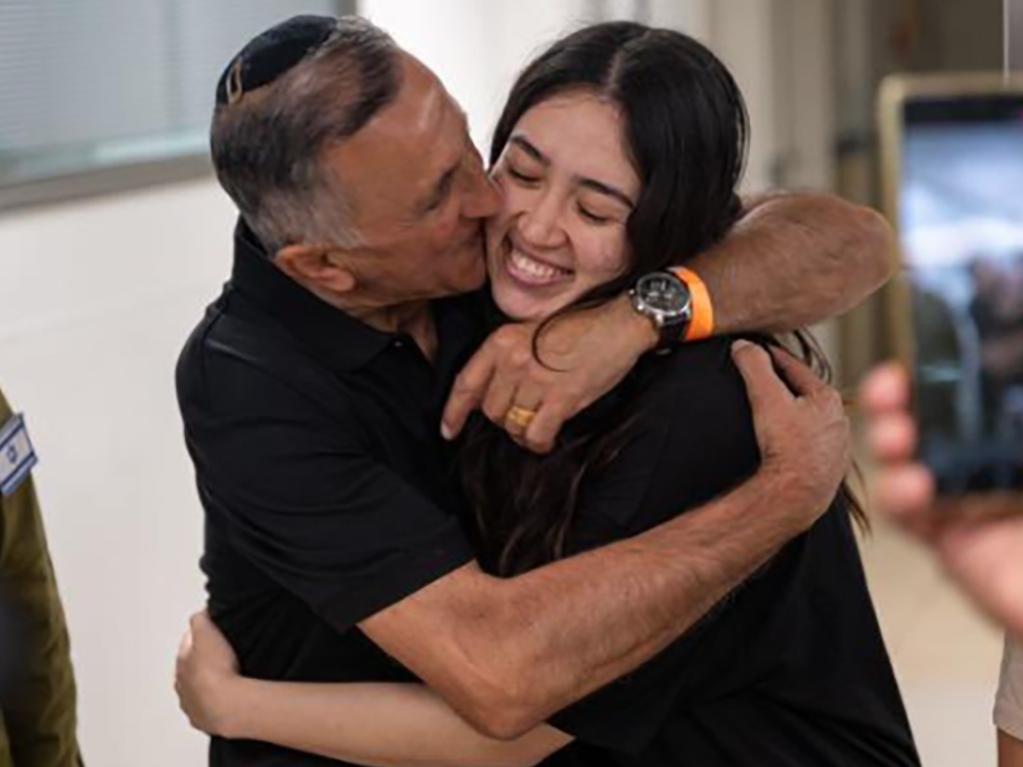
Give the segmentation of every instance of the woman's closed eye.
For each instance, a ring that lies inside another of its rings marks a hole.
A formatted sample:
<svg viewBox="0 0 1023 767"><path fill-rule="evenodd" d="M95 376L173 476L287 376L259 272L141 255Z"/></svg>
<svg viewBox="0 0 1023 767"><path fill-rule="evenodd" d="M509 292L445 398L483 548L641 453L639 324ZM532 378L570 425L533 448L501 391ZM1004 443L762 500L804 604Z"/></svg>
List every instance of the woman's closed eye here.
<svg viewBox="0 0 1023 767"><path fill-rule="evenodd" d="M594 224L600 225L609 223L613 220L611 216L603 215L599 214L588 209L582 205L578 205L578 211L582 217L582 218Z"/></svg>
<svg viewBox="0 0 1023 767"><path fill-rule="evenodd" d="M606 195L592 193L588 190L579 190L583 192L575 197L575 207L581 219L586 222L595 225L602 225L624 223L628 218L631 211L614 200L608 199Z"/></svg>

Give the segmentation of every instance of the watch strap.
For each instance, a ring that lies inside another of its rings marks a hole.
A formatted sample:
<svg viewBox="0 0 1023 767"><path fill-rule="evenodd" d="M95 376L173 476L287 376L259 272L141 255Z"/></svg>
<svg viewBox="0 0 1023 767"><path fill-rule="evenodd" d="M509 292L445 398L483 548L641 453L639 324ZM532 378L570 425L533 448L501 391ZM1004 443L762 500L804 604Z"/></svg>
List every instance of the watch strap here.
<svg viewBox="0 0 1023 767"><path fill-rule="evenodd" d="M683 339L688 342L704 339L713 335L714 329L714 313L709 290L704 282L695 271L680 266L670 267L670 271L686 283L690 293L691 307L691 316L683 335Z"/></svg>
<svg viewBox="0 0 1023 767"><path fill-rule="evenodd" d="M684 338L688 325L688 321L681 323L663 324L657 327L658 337L657 345L654 347L654 351L661 352L665 352L673 348Z"/></svg>

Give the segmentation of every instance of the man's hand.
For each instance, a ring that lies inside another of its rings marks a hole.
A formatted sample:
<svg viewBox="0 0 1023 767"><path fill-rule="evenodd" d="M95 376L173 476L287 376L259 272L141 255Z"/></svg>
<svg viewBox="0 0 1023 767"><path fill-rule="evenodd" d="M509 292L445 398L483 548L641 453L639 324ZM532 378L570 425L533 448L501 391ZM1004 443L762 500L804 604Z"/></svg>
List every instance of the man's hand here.
<svg viewBox="0 0 1023 767"><path fill-rule="evenodd" d="M744 379L753 414L755 428L762 459L761 473L777 475L791 494L791 507L807 513L806 527L810 526L830 505L849 467L850 459L850 429L839 394L794 357L782 349L772 348L770 354L762 348L746 341L737 341L733 346L733 357Z"/></svg>
<svg viewBox="0 0 1023 767"><path fill-rule="evenodd" d="M176 662L175 685L180 707L187 716L192 726L209 734L227 736L230 730L230 712L234 707L231 692L232 682L239 679L238 662L233 649L205 611L190 617L189 627L181 641Z"/></svg>
<svg viewBox="0 0 1023 767"><path fill-rule="evenodd" d="M956 500L936 500L934 478L926 468L913 460L917 439L916 427L909 413L910 390L908 377L901 366L889 364L876 369L864 380L859 398L867 420L867 444L877 462L875 501L880 510L935 551L947 570L987 613L1019 636L1023 636L1023 512L1016 497L988 494Z"/></svg>
<svg viewBox="0 0 1023 767"><path fill-rule="evenodd" d="M830 195L776 193L746 201L744 214L723 240L686 263L702 277L713 300L715 333L789 331L827 319L854 307L887 281L895 269L895 239L891 228L878 213ZM469 414L477 407L525 447L540 453L549 452L563 423L616 385L631 369L640 355L656 346L657 338L651 322L633 311L627 296L621 296L609 305L557 321L540 341L541 359L556 370L549 370L534 359L531 347L536 324L510 325L494 333L461 373L452 392L443 419L442 434L451 439L460 432Z"/></svg>
<svg viewBox="0 0 1023 767"><path fill-rule="evenodd" d="M469 414L478 407L494 423L506 429L519 444L537 453L549 453L563 424L620 382L644 352L654 347L658 339L652 323L633 310L627 296L622 296L604 306L567 316L551 323L537 339L538 360L532 350L537 323L510 324L496 330L481 347L456 379L442 419L442 434L451 440L461 431ZM512 406L535 414L527 424L508 418Z"/></svg>

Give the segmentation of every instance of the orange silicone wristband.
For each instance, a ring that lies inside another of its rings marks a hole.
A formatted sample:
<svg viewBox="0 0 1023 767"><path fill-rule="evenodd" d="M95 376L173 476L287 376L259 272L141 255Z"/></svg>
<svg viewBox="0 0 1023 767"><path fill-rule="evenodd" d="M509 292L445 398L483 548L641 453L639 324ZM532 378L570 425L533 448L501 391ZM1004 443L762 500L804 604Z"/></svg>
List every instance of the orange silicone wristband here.
<svg viewBox="0 0 1023 767"><path fill-rule="evenodd" d="M692 317L684 337L684 341L696 341L710 337L714 330L714 317L713 308L709 291L702 279L693 271L684 267L672 267L671 271L686 283L690 293L692 304Z"/></svg>

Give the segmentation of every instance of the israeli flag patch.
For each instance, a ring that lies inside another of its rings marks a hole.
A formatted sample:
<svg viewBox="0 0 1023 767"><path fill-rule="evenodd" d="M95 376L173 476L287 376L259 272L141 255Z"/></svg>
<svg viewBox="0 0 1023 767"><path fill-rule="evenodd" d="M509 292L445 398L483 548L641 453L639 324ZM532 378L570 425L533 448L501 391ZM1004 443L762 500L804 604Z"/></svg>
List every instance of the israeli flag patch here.
<svg viewBox="0 0 1023 767"><path fill-rule="evenodd" d="M0 430L0 494L8 496L14 493L37 463L37 459L25 425L23 414L16 414Z"/></svg>

